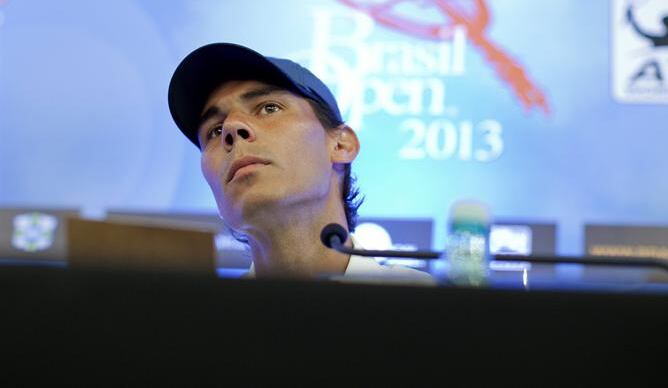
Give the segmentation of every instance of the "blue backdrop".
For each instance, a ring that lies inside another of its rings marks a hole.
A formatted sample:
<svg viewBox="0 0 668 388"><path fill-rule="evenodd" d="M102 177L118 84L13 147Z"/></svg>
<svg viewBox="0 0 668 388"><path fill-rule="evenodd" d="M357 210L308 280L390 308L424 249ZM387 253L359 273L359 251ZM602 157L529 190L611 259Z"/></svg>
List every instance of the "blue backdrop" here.
<svg viewBox="0 0 668 388"><path fill-rule="evenodd" d="M358 131L363 148L354 168L366 199L360 214L369 217L425 217L435 219L434 249L443 247L448 209L456 199L475 198L488 203L497 218L557 223L559 254L582 254L584 223L668 224L668 189L666 144L668 140L668 47L656 46L633 29L626 13L630 6L635 22L651 35L668 34L660 19L668 14L665 0L627 1L621 0L403 1L390 6L381 1L158 1L118 0L113 2L0 0L0 206L78 207L91 214L117 207L161 211L214 211L215 204L199 170L199 154L171 122L166 100L168 82L175 67L186 54L203 44L220 41L242 43L267 55L290 57L310 67L333 88L348 122Z"/></svg>

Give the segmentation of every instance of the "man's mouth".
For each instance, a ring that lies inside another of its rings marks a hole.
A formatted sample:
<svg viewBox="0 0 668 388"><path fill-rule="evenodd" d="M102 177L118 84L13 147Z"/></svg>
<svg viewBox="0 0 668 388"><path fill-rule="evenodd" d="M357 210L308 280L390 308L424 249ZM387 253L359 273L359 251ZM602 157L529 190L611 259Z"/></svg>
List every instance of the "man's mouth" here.
<svg viewBox="0 0 668 388"><path fill-rule="evenodd" d="M268 160L253 156L245 156L235 160L230 167L227 174L226 179L226 183L228 183L234 179L238 172L243 172L242 169L246 170L246 167L256 165L267 165L271 163Z"/></svg>

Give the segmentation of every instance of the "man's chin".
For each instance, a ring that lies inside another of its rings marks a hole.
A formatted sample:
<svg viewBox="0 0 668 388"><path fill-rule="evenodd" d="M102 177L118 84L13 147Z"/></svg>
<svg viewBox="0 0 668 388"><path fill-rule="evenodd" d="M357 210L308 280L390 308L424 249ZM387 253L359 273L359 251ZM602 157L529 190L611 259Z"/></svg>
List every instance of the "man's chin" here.
<svg viewBox="0 0 668 388"><path fill-rule="evenodd" d="M279 197L274 193L248 193L232 203L226 204L225 209L220 209L224 219L228 220L228 224L234 228L235 226L230 224L238 224L246 224L250 221L261 220L265 217L271 216L273 210L279 206L280 202Z"/></svg>

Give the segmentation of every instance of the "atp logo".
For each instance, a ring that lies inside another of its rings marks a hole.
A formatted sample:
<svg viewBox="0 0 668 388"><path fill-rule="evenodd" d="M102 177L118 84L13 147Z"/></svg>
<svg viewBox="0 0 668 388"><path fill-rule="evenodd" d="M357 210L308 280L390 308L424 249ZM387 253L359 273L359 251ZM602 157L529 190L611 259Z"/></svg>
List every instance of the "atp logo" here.
<svg viewBox="0 0 668 388"><path fill-rule="evenodd" d="M668 103L668 43L668 4L662 0L647 0L641 1L615 0L613 4L613 18L611 22L613 41L613 70L612 75L613 95L617 101L628 103Z"/></svg>
<svg viewBox="0 0 668 388"><path fill-rule="evenodd" d="M14 217L13 225L12 245L17 249L28 252L33 252L47 249L53 245L54 237L54 233L58 224L56 217L44 213L32 212L34 213L21 214Z"/></svg>

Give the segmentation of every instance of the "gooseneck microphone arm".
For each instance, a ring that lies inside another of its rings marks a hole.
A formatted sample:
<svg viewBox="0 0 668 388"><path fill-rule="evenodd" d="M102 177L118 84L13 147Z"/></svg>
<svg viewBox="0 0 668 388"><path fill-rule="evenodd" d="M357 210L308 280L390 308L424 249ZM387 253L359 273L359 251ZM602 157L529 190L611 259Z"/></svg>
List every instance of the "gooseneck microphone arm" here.
<svg viewBox="0 0 668 388"><path fill-rule="evenodd" d="M490 258L496 261L527 262L537 264L577 264L622 266L655 267L668 271L668 261L655 258L633 258L633 259L618 257L591 256L579 257L557 256L527 256L505 255L497 255ZM405 251L383 250L360 250L346 247L344 244L348 237L348 233L344 227L338 224L332 223L324 227L320 235L321 241L327 247L346 254L371 257L404 258L410 258L426 260L432 260L445 257L445 253L430 251Z"/></svg>
<svg viewBox="0 0 668 388"><path fill-rule="evenodd" d="M493 260L498 261L529 262L536 264L577 264L598 265L621 266L652 267L656 267L668 271L668 261L656 258L630 258L606 256L586 256L582 257L566 256L528 256L506 255L491 256Z"/></svg>

